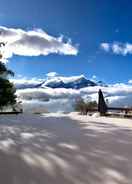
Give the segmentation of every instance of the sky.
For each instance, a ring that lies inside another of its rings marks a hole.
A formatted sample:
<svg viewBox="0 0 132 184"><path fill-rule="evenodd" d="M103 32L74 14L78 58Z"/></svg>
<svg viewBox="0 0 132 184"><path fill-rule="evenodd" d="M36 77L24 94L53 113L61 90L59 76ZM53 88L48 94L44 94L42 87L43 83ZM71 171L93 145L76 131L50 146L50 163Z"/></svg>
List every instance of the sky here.
<svg viewBox="0 0 132 184"><path fill-rule="evenodd" d="M126 83L132 79L132 75L131 71L132 65L132 24L131 26L132 14L131 10L132 4L131 0L82 0L22 0L24 1L16 0L1 0L0 7L0 32L4 31L5 41L9 40L8 50L10 50L10 54L5 55L8 60L7 66L15 72L16 76L30 77L28 78L36 77L41 78L50 72L55 72L65 76L71 76L84 74L86 77L91 78L94 74L98 80L102 80L107 83Z"/></svg>

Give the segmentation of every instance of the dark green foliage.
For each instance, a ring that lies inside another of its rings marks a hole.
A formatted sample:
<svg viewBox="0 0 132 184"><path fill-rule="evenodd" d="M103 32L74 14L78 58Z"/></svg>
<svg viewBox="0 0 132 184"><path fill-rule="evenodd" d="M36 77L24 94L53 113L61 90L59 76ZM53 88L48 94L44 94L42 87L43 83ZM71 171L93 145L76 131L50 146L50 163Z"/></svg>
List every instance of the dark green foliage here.
<svg viewBox="0 0 132 184"><path fill-rule="evenodd" d="M11 105L11 106L15 104L16 102L16 100L15 89L13 85L7 78L8 75L14 75L14 73L10 70L8 70L4 64L0 62L0 109L1 109L6 106Z"/></svg>
<svg viewBox="0 0 132 184"><path fill-rule="evenodd" d="M0 62L0 75L3 75L5 73L7 75L15 76L14 75L14 73L10 70L7 69L5 65L6 64L4 64Z"/></svg>
<svg viewBox="0 0 132 184"><path fill-rule="evenodd" d="M97 102L96 101L84 102L84 100L82 99L80 99L76 101L75 106L75 110L79 112L81 112L81 114L86 114L89 112L87 111L92 111L93 109L97 109Z"/></svg>
<svg viewBox="0 0 132 184"><path fill-rule="evenodd" d="M107 111L107 107L106 103L104 99L103 92L102 94L101 88L98 93L99 98L98 103L98 109L100 113L100 115L104 116L105 115Z"/></svg>

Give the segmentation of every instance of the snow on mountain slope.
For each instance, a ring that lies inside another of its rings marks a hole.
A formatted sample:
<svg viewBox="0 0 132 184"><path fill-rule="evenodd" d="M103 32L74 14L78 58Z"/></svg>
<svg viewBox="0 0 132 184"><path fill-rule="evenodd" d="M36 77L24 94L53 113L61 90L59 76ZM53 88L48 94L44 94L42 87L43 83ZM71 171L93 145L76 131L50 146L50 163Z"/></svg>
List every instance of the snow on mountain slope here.
<svg viewBox="0 0 132 184"><path fill-rule="evenodd" d="M91 81L87 79L86 79L84 75L79 75L81 76L67 77L55 77L46 81L42 86L42 87L45 86L53 88L67 88L78 89L90 86L96 86L96 83Z"/></svg>
<svg viewBox="0 0 132 184"><path fill-rule="evenodd" d="M84 75L81 75L79 76L66 77L58 76L50 77L42 79L38 79L34 78L29 80L27 79L11 79L12 83L13 82L17 89L35 88L43 88L47 87L54 88L63 88L70 89L68 88L75 89L79 89L90 86L94 86L98 85L96 83L92 81L87 79Z"/></svg>

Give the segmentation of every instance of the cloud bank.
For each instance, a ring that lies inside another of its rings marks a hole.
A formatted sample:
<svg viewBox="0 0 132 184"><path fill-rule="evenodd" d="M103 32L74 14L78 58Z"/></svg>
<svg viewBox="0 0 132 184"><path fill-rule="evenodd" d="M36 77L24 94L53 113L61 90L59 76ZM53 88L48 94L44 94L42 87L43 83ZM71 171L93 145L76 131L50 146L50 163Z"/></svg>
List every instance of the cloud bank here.
<svg viewBox="0 0 132 184"><path fill-rule="evenodd" d="M47 109L47 111L55 112L58 111L68 112L74 109L74 106L76 99L81 97L85 100L87 101L98 100L98 95L97 93L100 88L104 93L105 98L108 99L109 105L110 106L120 107L121 106L132 106L132 86L121 87L113 86L105 87L101 87L97 86L99 87L89 87L78 90L68 89L59 89L61 88L55 89L29 89L19 90L18 89L17 94L20 100L24 101L24 108L26 107L27 109L27 105L30 104L30 108L34 109L34 108L38 107L38 109L42 108ZM36 107L33 105L36 104Z"/></svg>
<svg viewBox="0 0 132 184"><path fill-rule="evenodd" d="M100 48L106 52L110 52L117 55L121 55L125 56L129 54L132 54L132 44L130 43L125 43L116 42L112 43L101 43L100 47L102 47Z"/></svg>
<svg viewBox="0 0 132 184"><path fill-rule="evenodd" d="M129 80L127 84L121 83L112 85L102 86L93 86L85 87L78 89L74 89L58 88L54 89L50 87L44 87L43 85L40 87L35 87L35 85L47 80L51 80L51 78L49 79L29 79L31 80L26 79L22 80L18 79L19 80L16 79L13 81L15 85L26 85L28 86L24 89L18 89L16 93L17 93L18 99L19 100L23 102L23 106L25 111L40 112L46 112L44 111L53 112L61 111L64 112L69 112L74 110L74 106L76 99L80 98L80 97L84 99L85 101L98 100L98 90L102 88L103 94L104 92L105 99L108 99L108 105L111 106L118 107L123 106L121 107L127 106L131 107L132 105L132 87L131 80ZM80 76L76 76L66 77L58 76L61 78L66 82L73 81L79 79L83 76L82 75ZM53 74L54 83L57 80L54 80L59 77L57 76L55 78Z"/></svg>
<svg viewBox="0 0 132 184"><path fill-rule="evenodd" d="M64 41L63 36L57 37L51 36L41 29L37 29L26 31L22 29L9 28L0 26L0 42L2 42L6 43L6 45L3 49L4 58L7 59L13 56L13 55L26 56L38 56L43 55L45 56L51 54L70 55L77 55L78 51L78 49L76 46L72 45L72 43L70 39L68 41Z"/></svg>

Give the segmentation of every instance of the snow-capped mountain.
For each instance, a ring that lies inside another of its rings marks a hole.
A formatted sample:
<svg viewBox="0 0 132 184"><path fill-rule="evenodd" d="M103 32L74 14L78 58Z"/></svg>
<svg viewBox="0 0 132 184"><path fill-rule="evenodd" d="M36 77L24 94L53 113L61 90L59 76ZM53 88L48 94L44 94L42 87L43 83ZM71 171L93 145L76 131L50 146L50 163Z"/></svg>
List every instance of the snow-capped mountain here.
<svg viewBox="0 0 132 184"><path fill-rule="evenodd" d="M27 79L13 79L11 80L14 84L17 89L21 89L36 88L53 88L53 89L57 88L74 89L79 89L87 87L100 86L106 86L103 82L99 81L100 82L95 82L86 78L84 75L79 75L81 76L75 76L67 77L59 76L49 77L41 79L38 79L34 78L29 80Z"/></svg>
<svg viewBox="0 0 132 184"><path fill-rule="evenodd" d="M98 85L94 82L87 79L82 75L81 76L67 77L56 77L49 79L46 80L41 87L45 87L46 85L46 87L55 88L63 88L70 89L68 88L74 89L78 89L90 86L94 86Z"/></svg>

